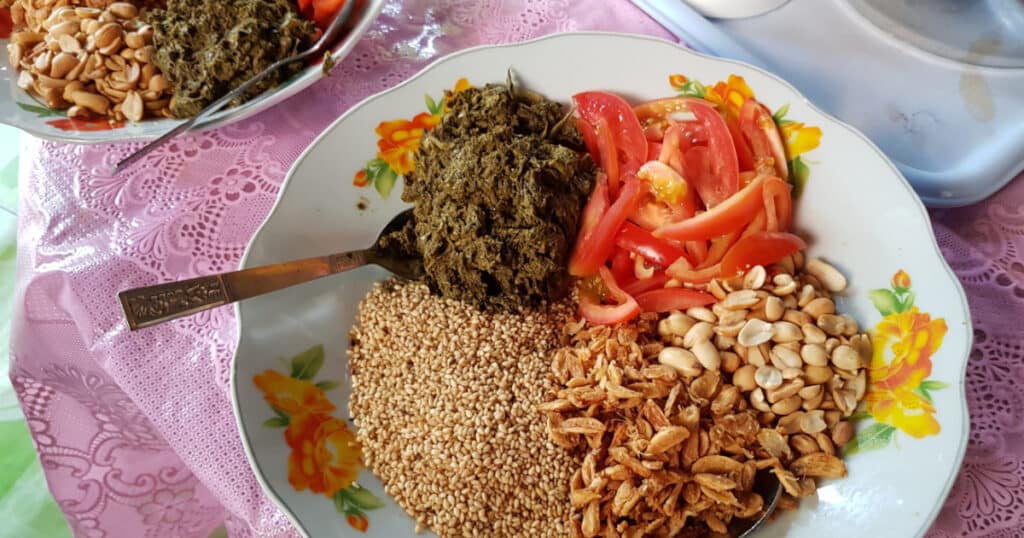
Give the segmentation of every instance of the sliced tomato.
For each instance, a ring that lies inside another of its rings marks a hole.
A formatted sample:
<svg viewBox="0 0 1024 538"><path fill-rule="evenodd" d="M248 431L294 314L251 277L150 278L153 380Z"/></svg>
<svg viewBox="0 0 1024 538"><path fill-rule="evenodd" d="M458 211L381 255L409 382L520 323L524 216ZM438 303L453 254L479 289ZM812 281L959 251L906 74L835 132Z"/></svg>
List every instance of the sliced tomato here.
<svg viewBox="0 0 1024 538"><path fill-rule="evenodd" d="M574 247L574 251L569 264L569 271L571 275L580 277L594 275L611 255L615 247L615 236L649 191L646 183L634 177L627 177L619 196L607 209L593 228L585 235L581 232L586 230L590 200L584 210L584 225Z"/></svg>
<svg viewBox="0 0 1024 538"><path fill-rule="evenodd" d="M663 288L647 291L636 295L635 299L642 311L647 312L668 312L674 310L684 310L694 307L704 306L715 302L716 298L708 293L686 288Z"/></svg>
<svg viewBox="0 0 1024 538"><path fill-rule="evenodd" d="M611 259L611 270L617 281L622 284L635 280L634 271L634 263L630 255L630 251L621 248L616 250Z"/></svg>
<svg viewBox="0 0 1024 538"><path fill-rule="evenodd" d="M640 204L629 217L629 221L650 232L670 223L675 222L672 209L666 204L657 201L652 198Z"/></svg>
<svg viewBox="0 0 1024 538"><path fill-rule="evenodd" d="M652 160L643 164L637 174L639 178L647 182L650 186L653 193L658 201L665 202L670 207L681 204L689 205L690 189L688 183L674 168L659 160Z"/></svg>
<svg viewBox="0 0 1024 538"><path fill-rule="evenodd" d="M786 182L778 178L773 177L766 179L763 190L763 196L766 214L765 229L769 231L788 231L791 222L792 212L792 199L790 185Z"/></svg>
<svg viewBox="0 0 1024 538"><path fill-rule="evenodd" d="M577 243L588 239L596 228L601 218L608 210L610 204L607 186L607 178L604 173L598 172L595 178L595 182L593 190L582 213L578 235Z"/></svg>
<svg viewBox="0 0 1024 538"><path fill-rule="evenodd" d="M707 242L702 240L692 240L685 243L685 249L692 261L698 266L702 266L705 262L708 256L708 251L709 251Z"/></svg>
<svg viewBox="0 0 1024 538"><path fill-rule="evenodd" d="M601 154L598 142L596 128L589 122L581 118L576 118L577 127L581 134L585 145L594 163L601 164Z"/></svg>
<svg viewBox="0 0 1024 538"><path fill-rule="evenodd" d="M13 19L9 8L0 8L0 39L8 39L13 31Z"/></svg>
<svg viewBox="0 0 1024 538"><path fill-rule="evenodd" d="M592 91L575 94L572 99L577 106L579 117L596 128L598 127L598 118L603 118L607 125L609 135L614 144L615 150L607 159L616 161L619 174L635 173L646 159L648 153L647 144L643 129L633 110L625 100L618 96L607 92ZM620 178L606 169L609 176L609 184L614 185ZM603 158L595 158L596 162L604 163ZM601 139L601 133L596 131L597 139Z"/></svg>
<svg viewBox="0 0 1024 538"><path fill-rule="evenodd" d="M609 269L602 265L599 269L598 273L606 290L605 299L615 300L615 304L603 304L601 297L593 293L580 293L579 315L591 323L603 325L612 325L628 321L636 317L641 311L637 301L619 287Z"/></svg>
<svg viewBox="0 0 1024 538"><path fill-rule="evenodd" d="M736 148L739 168L740 171L749 171L755 169L755 160L751 149L746 139L740 130L738 118L733 117L729 117L725 120Z"/></svg>
<svg viewBox="0 0 1024 538"><path fill-rule="evenodd" d="M599 154L599 164L608 177L608 182L609 194L613 198L618 194L620 179L620 164L617 157L618 153L617 145L610 126L606 118L602 117L597 117L594 123Z"/></svg>
<svg viewBox="0 0 1024 538"><path fill-rule="evenodd" d="M676 259L685 255L684 250L673 242L669 240L654 237L650 232L630 222L625 222L616 237L616 245L622 249L634 253L659 266L666 267L674 263Z"/></svg>
<svg viewBox="0 0 1024 538"><path fill-rule="evenodd" d="M762 208L746 227L739 236L739 240L745 238L755 233L766 231L766 211Z"/></svg>
<svg viewBox="0 0 1024 538"><path fill-rule="evenodd" d="M771 114L765 106L753 99L748 99L740 109L739 122L739 128L750 147L753 156L755 169L770 163L775 171L782 178L788 178L788 168L785 149L782 138Z"/></svg>
<svg viewBox="0 0 1024 538"><path fill-rule="evenodd" d="M622 290L634 297L639 294L650 290L664 287L669 279L664 270L657 270L652 277L645 279L636 279L628 283L622 285Z"/></svg>
<svg viewBox="0 0 1024 538"><path fill-rule="evenodd" d="M718 111L706 102L699 100L690 101L688 106L702 125L708 138L705 170L710 170L710 175L703 175L699 178L687 176L708 208L713 208L728 198L738 190L739 169L736 150L727 126Z"/></svg>
<svg viewBox="0 0 1024 538"><path fill-rule="evenodd" d="M647 140L649 145L655 142L659 143L663 140L666 129L670 126L669 122L664 120L655 120L643 124L644 135Z"/></svg>
<svg viewBox="0 0 1024 538"><path fill-rule="evenodd" d="M569 266L570 274L574 274L572 269L582 255L581 250L583 246L593 243L593 235L602 217L608 212L609 204L607 185L607 178L603 172L597 172L595 180L594 188L581 215L580 225Z"/></svg>
<svg viewBox="0 0 1024 538"><path fill-rule="evenodd" d="M707 257L704 262L704 265L709 266L720 262L728 250L736 241L739 237L740 233L736 231L711 239L710 245Z"/></svg>
<svg viewBox="0 0 1024 538"><path fill-rule="evenodd" d="M694 269L682 259L665 270L666 274L670 277L684 283L697 284L701 284L706 283L719 276L721 268L719 264L715 264L705 268L698 269Z"/></svg>
<svg viewBox="0 0 1024 538"><path fill-rule="evenodd" d="M738 241L728 252L723 259L721 265L721 274L727 278L739 274L756 265L766 266L776 262L786 256L806 248L806 243L799 237L791 233L765 231L752 234Z"/></svg>
<svg viewBox="0 0 1024 538"><path fill-rule="evenodd" d="M656 141L648 141L648 150L647 161L658 160L658 159L662 150L662 143L660 142L663 138L660 138Z"/></svg>
<svg viewBox="0 0 1024 538"><path fill-rule="evenodd" d="M684 137L684 127L677 123L673 123L665 130L665 134L657 160L667 165L681 175L685 175L685 161L684 163L685 150L689 148L690 144L688 140Z"/></svg>
<svg viewBox="0 0 1024 538"><path fill-rule="evenodd" d="M762 175L756 178L747 186L712 209L688 219L665 225L654 231L654 235L679 241L706 240L731 232L742 229L756 214L763 206L762 189L766 176Z"/></svg>
<svg viewBox="0 0 1024 538"><path fill-rule="evenodd" d="M696 101L702 101L701 99L689 97L672 97L648 101L634 106L633 110L639 121L643 123L651 120L666 119L672 121L681 121L681 119L674 119L673 115L690 111L689 104Z"/></svg>
<svg viewBox="0 0 1024 538"><path fill-rule="evenodd" d="M315 22L317 27L322 30L326 29L335 18L345 4L347 0L309 0L299 2L299 8L301 13L309 19Z"/></svg>

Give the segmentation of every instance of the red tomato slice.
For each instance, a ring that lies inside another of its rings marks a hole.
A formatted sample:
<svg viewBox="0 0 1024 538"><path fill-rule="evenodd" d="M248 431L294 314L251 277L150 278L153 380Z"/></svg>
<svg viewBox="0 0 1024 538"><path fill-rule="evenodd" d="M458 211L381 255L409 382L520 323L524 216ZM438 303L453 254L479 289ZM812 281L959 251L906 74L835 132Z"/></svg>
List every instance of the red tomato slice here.
<svg viewBox="0 0 1024 538"><path fill-rule="evenodd" d="M799 237L791 233L765 231L751 234L737 242L724 257L721 264L721 272L723 276L729 277L739 274L756 265L766 266L776 262L786 256L806 248L806 243Z"/></svg>
<svg viewBox="0 0 1024 538"><path fill-rule="evenodd" d="M739 230L747 224L763 206L762 188L766 177L762 175L752 180L750 184L712 209L685 220L665 225L654 231L654 236L672 239L677 241L706 240L734 231Z"/></svg>
<svg viewBox="0 0 1024 538"><path fill-rule="evenodd" d="M664 287L669 279L664 270L660 270L655 272L651 278L643 279L636 279L631 282L622 285L622 290L634 297L639 294L650 290Z"/></svg>
<svg viewBox="0 0 1024 538"><path fill-rule="evenodd" d="M647 312L666 312L674 310L685 310L689 308L708 305L715 302L716 298L710 294L695 290L684 288L662 288L648 291L636 295L635 299L642 311Z"/></svg>
<svg viewBox="0 0 1024 538"><path fill-rule="evenodd" d="M751 149L740 129L738 119L733 117L726 118L726 123L734 142L737 154L739 169L743 171L755 170L755 160Z"/></svg>
<svg viewBox="0 0 1024 538"><path fill-rule="evenodd" d="M648 101L634 106L633 110L640 122L646 122L650 120L667 119L674 121L671 115L674 113L686 112L691 110L689 104L695 101L704 101L700 99L691 97L672 97Z"/></svg>
<svg viewBox="0 0 1024 538"><path fill-rule="evenodd" d="M654 237L651 233L630 222L625 222L616 237L616 246L641 256L659 266L666 267L674 263L676 259L685 255L684 250L671 241Z"/></svg>
<svg viewBox="0 0 1024 538"><path fill-rule="evenodd" d="M660 143L664 139L664 134L669 125L669 121L658 120L654 120L643 125L644 134L649 144L656 142Z"/></svg>
<svg viewBox="0 0 1024 538"><path fill-rule="evenodd" d="M610 204L608 195L607 182L607 177L601 172L597 172L595 180L594 188L582 212L578 240L586 240L592 233L600 221L601 217L607 212Z"/></svg>
<svg viewBox="0 0 1024 538"><path fill-rule="evenodd" d="M326 29L334 19L346 2L346 0L311 0L311 6L313 11L313 15L312 19L321 30Z"/></svg>
<svg viewBox="0 0 1024 538"><path fill-rule="evenodd" d="M680 175L686 175L684 159L685 151L690 145L689 141L683 135L684 127L679 124L673 123L666 129L665 134L657 160L669 166Z"/></svg>
<svg viewBox="0 0 1024 538"><path fill-rule="evenodd" d="M9 8L0 8L0 39L8 39L12 33L13 27L13 19Z"/></svg>
<svg viewBox="0 0 1024 538"><path fill-rule="evenodd" d="M647 184L634 177L627 179L618 197L604 213L594 228L585 237L582 232L576 242L569 266L569 274L581 277L595 274L612 253L615 246L615 236L629 216L648 193ZM584 210L584 230L586 224L590 200Z"/></svg>
<svg viewBox="0 0 1024 538"><path fill-rule="evenodd" d="M658 160L658 159L662 150L662 143L660 142L661 138L659 138L658 141L648 141L648 150L647 161Z"/></svg>
<svg viewBox="0 0 1024 538"><path fill-rule="evenodd" d="M706 241L698 240L693 240L685 242L685 249L689 256L695 263L698 266L703 266L708 256L709 249Z"/></svg>
<svg viewBox="0 0 1024 538"><path fill-rule="evenodd" d="M609 269L602 265L598 272L607 291L607 298L615 300L617 304L609 305L602 304L600 298L591 294L581 293L578 314L591 323L603 325L611 325L628 321L636 317L641 311L637 301L619 287Z"/></svg>
<svg viewBox="0 0 1024 538"><path fill-rule="evenodd" d="M755 233L766 231L766 212L762 209L747 226L740 235L739 239L745 238Z"/></svg>
<svg viewBox="0 0 1024 538"><path fill-rule="evenodd" d="M766 179L763 190L763 194L766 216L765 229L769 231L785 231L789 229L792 213L792 198L789 184L781 179L773 177Z"/></svg>
<svg viewBox="0 0 1024 538"><path fill-rule="evenodd" d="M620 174L635 173L646 159L648 153L647 144L643 129L633 110L625 100L618 96L607 92L591 91L573 95L573 101L577 105L579 117L596 127L598 118L605 118L615 147L614 157L619 166ZM612 185L618 178L609 173L609 181ZM595 162L603 162L600 158Z"/></svg>
<svg viewBox="0 0 1024 538"><path fill-rule="evenodd" d="M681 260L666 269L666 274L672 278L684 283L697 284L701 284L706 283L717 277L720 273L720 264L715 264L705 268L699 269L694 269L687 263L683 263L684 260Z"/></svg>
<svg viewBox="0 0 1024 538"><path fill-rule="evenodd" d="M611 270L617 282L624 284L636 279L634 275L634 262L630 255L630 251L623 249L617 249L613 255L611 261Z"/></svg>
<svg viewBox="0 0 1024 538"><path fill-rule="evenodd" d="M616 197L619 189L620 177L620 164L617 157L618 153L617 146L612 133L611 128L606 118L602 117L598 117L595 121L595 125L596 139L600 158L599 163L604 172L607 173L609 193L612 198Z"/></svg>
<svg viewBox="0 0 1024 538"><path fill-rule="evenodd" d="M753 99L748 99L740 109L739 128L750 147L753 155L755 169L767 164L770 160L776 173L782 178L788 178L788 168L785 149L781 136L772 116L765 106Z"/></svg>
<svg viewBox="0 0 1024 538"><path fill-rule="evenodd" d="M582 213L579 229L570 262L570 272L571 274L574 261L581 255L580 250L583 245L591 243L593 234L603 216L607 213L609 206L606 175L599 171L596 175L594 188Z"/></svg>
<svg viewBox="0 0 1024 538"><path fill-rule="evenodd" d="M704 266L709 266L720 262L728 250L736 241L739 237L739 233L735 231L712 239L707 257L704 262Z"/></svg>
<svg viewBox="0 0 1024 538"><path fill-rule="evenodd" d="M707 165L711 172L713 178L692 179L701 198L707 207L711 208L721 203L737 191L739 187L739 169L736 150L727 126L718 111L705 101L695 100L687 104L704 128L708 137Z"/></svg>
<svg viewBox="0 0 1024 538"><path fill-rule="evenodd" d="M598 142L596 128L589 122L581 118L576 118L577 127L581 133L585 145L594 163L601 164L601 154Z"/></svg>

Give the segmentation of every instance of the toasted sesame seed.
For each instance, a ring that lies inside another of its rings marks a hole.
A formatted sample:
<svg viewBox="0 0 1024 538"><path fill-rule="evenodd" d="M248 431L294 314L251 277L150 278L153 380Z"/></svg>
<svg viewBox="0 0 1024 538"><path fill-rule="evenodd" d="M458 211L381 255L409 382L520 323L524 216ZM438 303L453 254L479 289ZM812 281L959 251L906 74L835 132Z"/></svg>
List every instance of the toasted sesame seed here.
<svg viewBox="0 0 1024 538"><path fill-rule="evenodd" d="M517 313L488 313L457 301L433 296L424 284L391 282L378 284L361 303L349 357L353 389L349 405L369 467L383 481L386 490L416 522L417 527L429 528L441 536L567 536L571 509L567 487L578 462L548 439L544 414L536 412L536 406L546 401L555 387L550 378L551 352L562 345L562 328L574 313L568 301Z"/></svg>

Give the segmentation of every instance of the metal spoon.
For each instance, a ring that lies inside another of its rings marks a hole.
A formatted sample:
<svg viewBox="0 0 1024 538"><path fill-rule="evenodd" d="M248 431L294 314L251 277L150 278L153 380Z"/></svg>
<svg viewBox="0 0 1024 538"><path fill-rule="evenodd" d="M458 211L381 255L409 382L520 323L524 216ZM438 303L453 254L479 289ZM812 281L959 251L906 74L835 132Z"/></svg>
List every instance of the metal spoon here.
<svg viewBox="0 0 1024 538"><path fill-rule="evenodd" d="M756 472L753 491L759 494L764 500L764 506L761 514L757 520L743 519L733 519L729 526L729 535L738 538L749 538L766 523L776 508L782 493L782 488L781 484L773 472L769 468Z"/></svg>
<svg viewBox="0 0 1024 538"><path fill-rule="evenodd" d="M199 121L220 110L231 101L242 95L259 82L285 65L303 61L309 58L324 53L340 37L345 25L353 13L355 0L348 0L314 45L304 51L277 61L236 88L210 104L197 114L141 148L116 164L111 171L111 175L116 175L122 170L127 168L169 140L190 129Z"/></svg>
<svg viewBox="0 0 1024 538"><path fill-rule="evenodd" d="M371 248L293 261L122 291L119 296L130 329L135 330L292 286L333 274L343 272L369 264L376 264L401 277L412 279L420 278L423 274L422 259L402 256L382 247L382 237L403 228L412 218L412 209L408 209L395 217L388 223Z"/></svg>

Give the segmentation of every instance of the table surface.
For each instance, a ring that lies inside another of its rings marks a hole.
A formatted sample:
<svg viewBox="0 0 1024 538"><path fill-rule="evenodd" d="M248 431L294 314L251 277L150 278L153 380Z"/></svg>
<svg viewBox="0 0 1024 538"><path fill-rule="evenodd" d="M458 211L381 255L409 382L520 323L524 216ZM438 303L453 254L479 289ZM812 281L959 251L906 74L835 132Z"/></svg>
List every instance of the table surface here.
<svg viewBox="0 0 1024 538"><path fill-rule="evenodd" d="M20 177L17 278L14 285L10 375L51 489L76 536L206 536L222 523L231 536L293 536L289 523L264 496L246 463L230 406L227 380L236 334L234 315L228 307L138 333L128 333L114 298L117 290L235 268L251 235L272 206L285 172L304 147L332 120L362 98L400 82L438 56L476 44L510 42L568 30L612 30L668 37L666 32L625 0L571 0L448 2L389 0L373 27L331 77L257 117L219 130L181 138L150 155L144 164L114 179L102 174L138 145L79 147L26 139ZM977 334L967 376L972 430L964 468L929 537L979 536L1016 537L1024 524L1024 340L1016 324L1024 317L1024 184L1019 179L982 205L931 212L941 248L967 290ZM0 281L0 308L13 295ZM0 242L0 272L11 263Z"/></svg>
<svg viewBox="0 0 1024 538"><path fill-rule="evenodd" d="M48 490L43 472L35 453L30 434L14 390L6 374L0 377L0 513L5 514L5 522L0 531L0 538L32 536L59 537L71 535L59 508ZM20 143L18 130L0 125L0 372L8 372L8 344L15 275L17 187Z"/></svg>

